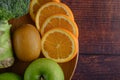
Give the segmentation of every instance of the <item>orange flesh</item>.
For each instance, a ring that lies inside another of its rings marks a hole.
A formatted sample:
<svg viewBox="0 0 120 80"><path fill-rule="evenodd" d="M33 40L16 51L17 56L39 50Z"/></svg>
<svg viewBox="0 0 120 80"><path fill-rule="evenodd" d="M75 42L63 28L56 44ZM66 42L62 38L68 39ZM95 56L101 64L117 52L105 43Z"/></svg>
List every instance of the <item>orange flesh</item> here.
<svg viewBox="0 0 120 80"><path fill-rule="evenodd" d="M45 33L50 30L57 27L58 28L62 28L67 30L71 32L72 33L74 33L72 27L72 26L69 22L64 19L60 18L62 19L56 18L55 18L50 21L52 22L49 22L47 26L45 28L44 34ZM58 19L59 19L59 20L58 21Z"/></svg>
<svg viewBox="0 0 120 80"><path fill-rule="evenodd" d="M59 14L67 14L63 9L63 8L53 6L49 6L49 7L44 8L44 10L42 10L41 15L39 17L39 23L40 27L41 27L43 23L46 19L52 15Z"/></svg>
<svg viewBox="0 0 120 80"><path fill-rule="evenodd" d="M59 32L54 32L54 35L52 32L49 36L48 38L47 36L47 40L44 45L44 48L48 50L49 51L46 51L50 53L48 55L53 58L56 59L67 58L70 53L72 52L71 49L72 51L72 46L71 48L72 44L68 37L63 34L57 33Z"/></svg>

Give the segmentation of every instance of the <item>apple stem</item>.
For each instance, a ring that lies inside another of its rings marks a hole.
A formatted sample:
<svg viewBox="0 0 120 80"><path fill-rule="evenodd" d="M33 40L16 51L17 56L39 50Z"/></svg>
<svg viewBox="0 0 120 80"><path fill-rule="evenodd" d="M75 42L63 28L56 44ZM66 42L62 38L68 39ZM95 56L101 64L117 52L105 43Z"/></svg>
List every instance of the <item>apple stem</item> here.
<svg viewBox="0 0 120 80"><path fill-rule="evenodd" d="M44 80L44 77L42 76L41 75L40 80Z"/></svg>

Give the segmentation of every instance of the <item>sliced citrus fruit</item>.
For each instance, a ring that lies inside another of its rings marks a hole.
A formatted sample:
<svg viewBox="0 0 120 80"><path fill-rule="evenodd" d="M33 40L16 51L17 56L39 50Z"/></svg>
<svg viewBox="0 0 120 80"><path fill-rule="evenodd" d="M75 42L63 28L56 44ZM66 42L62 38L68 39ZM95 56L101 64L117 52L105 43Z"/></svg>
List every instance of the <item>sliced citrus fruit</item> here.
<svg viewBox="0 0 120 80"><path fill-rule="evenodd" d="M78 50L78 42L77 38L75 38L73 34L70 32L64 29L56 28L54 29L49 30L43 37L42 40L42 52L46 58L52 59L53 60L59 63L61 63L69 61L74 58Z"/></svg>
<svg viewBox="0 0 120 80"><path fill-rule="evenodd" d="M38 10L41 6L48 2L53 2L51 1L60 2L60 0L31 0L30 5L30 15L33 20L35 20L35 17Z"/></svg>
<svg viewBox="0 0 120 80"><path fill-rule="evenodd" d="M48 2L50 3L47 3L41 7L38 11L36 15L35 22L38 30L40 31L42 25L45 20L49 17L56 14L63 14L68 16L72 18L73 19L74 19L73 14L69 7L66 5L62 3L52 2Z"/></svg>
<svg viewBox="0 0 120 80"><path fill-rule="evenodd" d="M45 33L50 30L54 28L63 28L69 31L75 35L77 38L78 36L78 28L75 22L76 21L74 21L69 17L65 15L61 14L58 14L51 16L46 19L41 28L41 34L44 35L44 33Z"/></svg>

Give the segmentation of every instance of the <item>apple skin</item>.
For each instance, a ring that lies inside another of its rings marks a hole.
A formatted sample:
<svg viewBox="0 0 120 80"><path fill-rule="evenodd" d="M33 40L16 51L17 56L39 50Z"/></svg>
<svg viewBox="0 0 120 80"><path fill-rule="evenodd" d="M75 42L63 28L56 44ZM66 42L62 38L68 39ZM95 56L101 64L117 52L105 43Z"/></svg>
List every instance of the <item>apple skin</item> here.
<svg viewBox="0 0 120 80"><path fill-rule="evenodd" d="M6 73L1 73L0 76L0 80L22 80L20 76L14 73L10 72L4 72Z"/></svg>
<svg viewBox="0 0 120 80"><path fill-rule="evenodd" d="M60 66L54 61L50 59L44 58L40 58L36 60L31 63L27 68L24 75L24 80L60 80L64 80L64 74ZM42 79L41 78L42 76Z"/></svg>

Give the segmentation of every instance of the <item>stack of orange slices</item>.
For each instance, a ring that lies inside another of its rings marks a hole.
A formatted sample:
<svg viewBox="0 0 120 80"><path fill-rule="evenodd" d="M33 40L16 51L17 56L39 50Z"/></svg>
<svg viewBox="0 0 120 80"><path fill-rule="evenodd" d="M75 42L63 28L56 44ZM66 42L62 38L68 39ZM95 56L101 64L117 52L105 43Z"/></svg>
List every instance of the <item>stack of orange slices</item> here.
<svg viewBox="0 0 120 80"><path fill-rule="evenodd" d="M49 58L59 63L61 63L66 62L71 60L75 57L78 52L78 33L79 35L78 27L75 21L74 22L74 17L72 12L70 8L65 4L61 2L58 0L32 0L30 6L30 15L33 20L35 23L36 27L40 33L42 37L42 43L41 41L42 51L43 55L47 58Z"/></svg>
<svg viewBox="0 0 120 80"><path fill-rule="evenodd" d="M30 5L30 15L33 20L35 20L35 17L38 10L41 6L47 3L52 1L57 2L61 2L58 0L31 0Z"/></svg>

